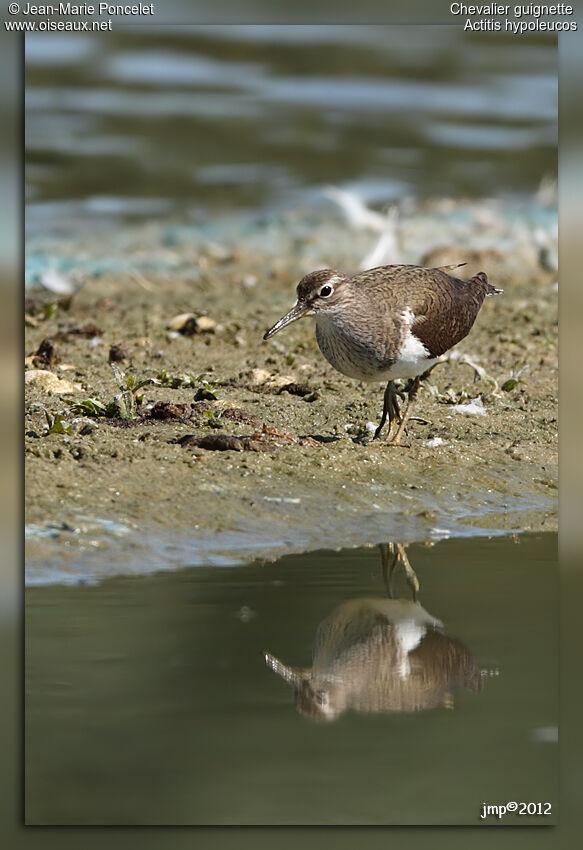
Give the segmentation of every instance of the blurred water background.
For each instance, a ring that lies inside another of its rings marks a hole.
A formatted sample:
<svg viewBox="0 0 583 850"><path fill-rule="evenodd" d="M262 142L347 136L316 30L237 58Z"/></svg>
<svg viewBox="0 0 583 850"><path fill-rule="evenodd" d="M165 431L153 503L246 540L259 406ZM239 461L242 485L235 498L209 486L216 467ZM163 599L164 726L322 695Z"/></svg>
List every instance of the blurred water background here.
<svg viewBox="0 0 583 850"><path fill-rule="evenodd" d="M100 221L109 223L168 218L196 222L227 213L319 202L328 183L353 191L369 203L383 204L408 197L420 199L432 196L524 198L536 192L542 177L555 175L557 164L557 40L531 37L524 39L464 33L461 27L220 25L122 29L106 34L33 34L26 37L25 62L26 130L26 223L29 233L78 230Z"/></svg>

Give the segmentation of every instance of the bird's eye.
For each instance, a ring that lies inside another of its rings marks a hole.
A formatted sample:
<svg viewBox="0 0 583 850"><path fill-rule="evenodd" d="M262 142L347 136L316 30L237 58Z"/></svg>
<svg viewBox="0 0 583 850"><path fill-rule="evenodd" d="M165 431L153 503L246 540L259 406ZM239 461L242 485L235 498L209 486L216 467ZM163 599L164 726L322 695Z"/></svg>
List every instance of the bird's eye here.
<svg viewBox="0 0 583 850"><path fill-rule="evenodd" d="M321 288L320 293L319 293L321 297L327 297L331 295L333 291L332 287L329 285L325 285Z"/></svg>

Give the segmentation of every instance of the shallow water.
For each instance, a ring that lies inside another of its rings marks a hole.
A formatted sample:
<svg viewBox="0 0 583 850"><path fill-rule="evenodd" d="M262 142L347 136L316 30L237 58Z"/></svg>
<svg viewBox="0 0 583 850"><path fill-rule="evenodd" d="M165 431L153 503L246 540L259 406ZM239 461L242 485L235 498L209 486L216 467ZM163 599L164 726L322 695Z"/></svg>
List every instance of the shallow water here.
<svg viewBox="0 0 583 850"><path fill-rule="evenodd" d="M543 176L556 173L557 71L556 39L472 37L457 27L321 26L187 26L131 29L100 35L33 34L26 37L26 146L27 228L36 233L102 221L150 220L175 216L200 223L219 213L321 199L323 187L331 183L356 191L367 200L381 203L409 196L504 196L534 192Z"/></svg>
<svg viewBox="0 0 583 850"><path fill-rule="evenodd" d="M268 650L288 665L308 667L317 626L346 600L386 598L378 548L318 552L232 567L196 567L139 578L112 578L95 587L63 586L29 588L26 593L26 814L28 824L548 824L555 821L557 794L557 630L556 534L457 539L406 548L421 585L419 600L429 615L442 621L445 635L460 640L483 675L482 691L456 690L453 710L441 707L414 713L347 711L332 723L314 722L295 711L291 688L266 667L262 653ZM551 802L553 816L480 819L483 803ZM395 573L394 596L411 599L402 573Z"/></svg>

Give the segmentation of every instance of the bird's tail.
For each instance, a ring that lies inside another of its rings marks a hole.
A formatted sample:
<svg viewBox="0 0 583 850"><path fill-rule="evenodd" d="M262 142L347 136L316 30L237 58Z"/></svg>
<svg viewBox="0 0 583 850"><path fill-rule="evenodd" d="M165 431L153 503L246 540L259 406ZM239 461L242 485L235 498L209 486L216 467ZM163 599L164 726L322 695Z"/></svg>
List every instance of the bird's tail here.
<svg viewBox="0 0 583 850"><path fill-rule="evenodd" d="M482 272L479 272L470 279L469 283L479 284L485 291L486 296L502 294L503 290L495 287L489 283L486 273Z"/></svg>
<svg viewBox="0 0 583 850"><path fill-rule="evenodd" d="M440 271L448 272L467 265L467 262L459 262L461 263L457 263L435 267Z"/></svg>

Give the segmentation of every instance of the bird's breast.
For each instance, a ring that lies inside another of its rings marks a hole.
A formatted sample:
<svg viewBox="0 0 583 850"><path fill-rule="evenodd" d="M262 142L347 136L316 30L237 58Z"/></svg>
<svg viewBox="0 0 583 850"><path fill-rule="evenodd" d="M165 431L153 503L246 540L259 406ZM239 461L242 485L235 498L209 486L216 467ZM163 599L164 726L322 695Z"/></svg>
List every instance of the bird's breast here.
<svg viewBox="0 0 583 850"><path fill-rule="evenodd" d="M365 381L378 380L379 372L388 366L384 340L375 335L373 330L365 327L348 324L340 318L316 316L316 337L320 350L329 363L337 370L346 376Z"/></svg>
<svg viewBox="0 0 583 850"><path fill-rule="evenodd" d="M318 315L316 321L316 336L321 352L332 366L346 376L364 381L383 381L404 378L411 378L421 374L435 362L424 345L411 331L411 320L408 316L392 319L377 315L365 320L348 322L343 316L331 315Z"/></svg>

